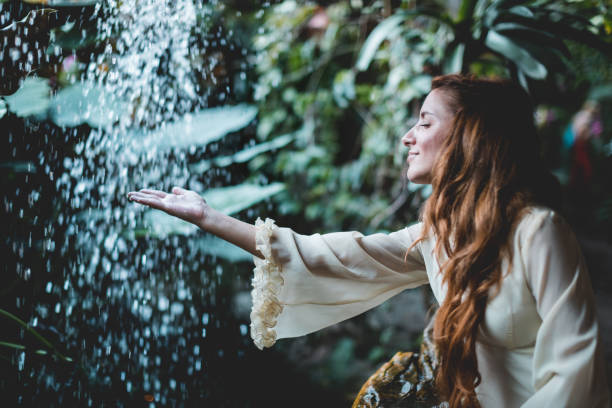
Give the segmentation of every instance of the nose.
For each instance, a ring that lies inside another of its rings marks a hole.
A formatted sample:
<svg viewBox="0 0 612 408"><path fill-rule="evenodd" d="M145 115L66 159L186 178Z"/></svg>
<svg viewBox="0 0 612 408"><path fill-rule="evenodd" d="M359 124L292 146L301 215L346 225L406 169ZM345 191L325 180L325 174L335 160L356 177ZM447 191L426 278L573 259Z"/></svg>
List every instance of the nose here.
<svg viewBox="0 0 612 408"><path fill-rule="evenodd" d="M402 135L401 142L404 146L409 147L414 144L414 127L412 127L403 137Z"/></svg>

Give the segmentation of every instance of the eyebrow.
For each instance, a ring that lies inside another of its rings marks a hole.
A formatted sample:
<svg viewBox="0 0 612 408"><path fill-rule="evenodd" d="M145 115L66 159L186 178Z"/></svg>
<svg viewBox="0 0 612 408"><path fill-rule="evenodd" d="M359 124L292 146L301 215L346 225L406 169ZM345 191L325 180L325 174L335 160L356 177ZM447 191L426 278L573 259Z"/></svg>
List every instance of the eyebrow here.
<svg viewBox="0 0 612 408"><path fill-rule="evenodd" d="M431 112L427 111L421 111L420 116L422 117L426 115L428 115L432 116L437 117L436 115Z"/></svg>

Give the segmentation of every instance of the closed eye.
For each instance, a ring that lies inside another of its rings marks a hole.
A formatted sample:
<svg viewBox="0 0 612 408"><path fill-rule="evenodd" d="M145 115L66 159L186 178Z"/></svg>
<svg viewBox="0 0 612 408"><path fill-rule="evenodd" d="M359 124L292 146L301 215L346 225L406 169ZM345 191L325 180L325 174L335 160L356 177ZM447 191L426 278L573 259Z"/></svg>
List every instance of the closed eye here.
<svg viewBox="0 0 612 408"><path fill-rule="evenodd" d="M421 123L423 124L418 124L419 127L426 128L430 126L430 124L428 123Z"/></svg>

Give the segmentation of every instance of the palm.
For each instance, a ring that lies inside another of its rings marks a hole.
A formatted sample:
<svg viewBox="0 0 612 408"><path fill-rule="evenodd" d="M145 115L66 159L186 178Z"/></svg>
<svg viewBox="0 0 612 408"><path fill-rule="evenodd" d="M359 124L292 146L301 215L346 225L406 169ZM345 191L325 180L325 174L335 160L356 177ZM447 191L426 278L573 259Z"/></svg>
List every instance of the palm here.
<svg viewBox="0 0 612 408"><path fill-rule="evenodd" d="M207 205L205 200L195 192L177 187L173 187L172 193L167 193L159 190L143 189L137 192L132 192L128 193L128 198L133 201L153 208L158 209L192 223L197 223L203 220L206 211Z"/></svg>

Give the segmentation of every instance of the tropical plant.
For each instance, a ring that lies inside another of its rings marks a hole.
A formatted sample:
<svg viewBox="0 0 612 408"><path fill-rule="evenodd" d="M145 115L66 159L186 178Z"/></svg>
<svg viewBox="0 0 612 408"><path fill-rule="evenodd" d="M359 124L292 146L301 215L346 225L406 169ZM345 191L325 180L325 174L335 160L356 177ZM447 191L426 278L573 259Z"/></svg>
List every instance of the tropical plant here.
<svg viewBox="0 0 612 408"><path fill-rule="evenodd" d="M398 137L410 126L417 103L429 90L432 75L455 72L498 75L512 78L536 93L536 84L547 82L555 86L559 79L571 75L570 47L575 41L604 53L611 51L609 10L600 2L588 2L528 0L466 0L458 2L402 2L395 9L376 3L357 9L342 1L323 7L284 2L270 9L264 25L254 41L257 54L256 66L260 74L254 95L259 104L258 138L269 142L279 135L294 134L297 139L279 154L270 157L275 164L266 169L289 180L290 189L282 199L281 209L288 213L303 212L306 219L325 229L357 228L365 231L380 228L396 228L416 218L416 209L427 191L409 186L407 191L399 180L403 161L401 151L397 147ZM252 172L266 168L264 161L251 162Z"/></svg>
<svg viewBox="0 0 612 408"><path fill-rule="evenodd" d="M260 33L254 39L259 76L254 95L259 104L258 140L270 142L282 135L292 134L296 140L276 154L249 163L252 172L263 172L286 180L290 190L280 197L279 211L288 215L299 213L304 214L305 224L296 228L306 230L316 224L318 229L358 228L365 231L375 228L395 226L415 218L415 208L392 220L388 219L412 198L418 199L414 192L405 192L401 180L402 154L396 149L398 138L407 127L411 100L427 93L429 80L427 76L421 76L420 67L403 66L414 75L410 79L386 86L378 82L380 75L367 72L361 73L354 65L365 36L382 9L378 5L362 10L352 9L347 2L339 2L326 8L285 2L270 9ZM415 51L414 60L422 59L431 49L427 44ZM390 54L384 59L391 60L395 57ZM433 41L434 33L427 40Z"/></svg>
<svg viewBox="0 0 612 408"><path fill-rule="evenodd" d="M440 48L445 48L443 65L429 67L438 73L461 72L487 73L492 71L508 70L507 74L528 88L528 80L544 80L553 72L566 73L567 63L570 53L566 41L581 42L604 53L612 52L610 12L603 2L591 1L584 2L539 0L462 0L454 11L450 9L451 2L444 4L434 1L424 2L413 8L407 9L400 8L389 19L382 22L380 27L390 31L391 27L421 18L427 18L434 22L434 29L449 31L449 42L440 44ZM407 34L416 29L408 24ZM380 42L382 34L375 41Z"/></svg>

